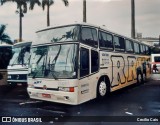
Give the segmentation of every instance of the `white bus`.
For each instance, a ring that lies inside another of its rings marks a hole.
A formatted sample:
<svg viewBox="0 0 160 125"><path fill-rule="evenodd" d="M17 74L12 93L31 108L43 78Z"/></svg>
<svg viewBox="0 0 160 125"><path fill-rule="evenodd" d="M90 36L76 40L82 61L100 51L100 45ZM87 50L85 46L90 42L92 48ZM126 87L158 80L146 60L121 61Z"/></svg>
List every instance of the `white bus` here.
<svg viewBox="0 0 160 125"><path fill-rule="evenodd" d="M160 53L158 54L151 54L151 58L152 68L153 71L153 66L156 65L158 71L156 72L160 72ZM153 72L155 72L154 70Z"/></svg>
<svg viewBox="0 0 160 125"><path fill-rule="evenodd" d="M151 70L149 60L150 62L150 47L144 44L139 43L139 42L121 35L111 32L103 28L85 23L77 24L54 27L49 28L38 31L37 32L38 39L32 44L31 53L31 59L29 64L28 85L27 90L30 98L35 99L55 102L74 105L80 104L95 98L99 98L103 99L108 93L125 87L135 83L142 83L150 76Z"/></svg>
<svg viewBox="0 0 160 125"><path fill-rule="evenodd" d="M13 85L14 86L18 84L23 85L27 85L27 79L28 69L28 65L29 61L30 53L31 42L20 42L13 45L13 56L11 60L10 61L9 65L7 69L8 69L8 80L7 80L9 84L9 85Z"/></svg>
<svg viewBox="0 0 160 125"><path fill-rule="evenodd" d="M7 85L7 67L9 64L9 62L12 57L12 45L2 44L0 46L0 86L3 85Z"/></svg>

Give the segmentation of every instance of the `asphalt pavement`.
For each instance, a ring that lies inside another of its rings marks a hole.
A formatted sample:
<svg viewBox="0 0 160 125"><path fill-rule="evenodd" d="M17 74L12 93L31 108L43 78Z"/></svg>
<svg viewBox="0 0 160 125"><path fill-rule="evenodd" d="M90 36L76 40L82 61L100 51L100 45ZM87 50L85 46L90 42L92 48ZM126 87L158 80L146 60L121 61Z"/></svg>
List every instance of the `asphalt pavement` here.
<svg viewBox="0 0 160 125"><path fill-rule="evenodd" d="M34 117L41 118L36 120L41 120L47 123L36 123L39 124L55 124L62 125L60 124L69 125L98 125L155 125L160 125L160 74L152 74L152 76L148 82L144 84L140 85L133 85L112 93L104 100L97 100L95 99L85 103L77 106L73 106L61 104L50 102L46 102L38 100L30 100L25 87L20 86L12 88L0 88L0 116L3 117L11 117L11 118L15 117L18 119L19 117L24 120L27 120L24 118L30 118ZM16 122L16 118L14 122L10 124L24 124L23 122ZM33 124L32 122L25 124ZM155 120L158 119L158 121Z"/></svg>

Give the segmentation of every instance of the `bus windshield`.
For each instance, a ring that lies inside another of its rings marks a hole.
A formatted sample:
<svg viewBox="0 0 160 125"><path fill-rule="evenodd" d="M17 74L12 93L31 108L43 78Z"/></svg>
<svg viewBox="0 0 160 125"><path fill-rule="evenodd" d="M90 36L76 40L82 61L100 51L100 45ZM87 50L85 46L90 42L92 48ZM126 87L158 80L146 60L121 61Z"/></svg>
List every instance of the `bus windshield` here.
<svg viewBox="0 0 160 125"><path fill-rule="evenodd" d="M30 45L26 45L28 46L17 46L13 47L13 56L11 60L10 61L10 65L24 65L22 64L27 65L29 61L30 51Z"/></svg>
<svg viewBox="0 0 160 125"><path fill-rule="evenodd" d="M75 78L77 75L76 70L77 48L77 44L66 44L62 45L59 45L43 46L32 48L30 63L29 67L30 69L29 73L29 77L36 78L34 77L43 78L52 78L56 79L61 78Z"/></svg>
<svg viewBox="0 0 160 125"><path fill-rule="evenodd" d="M67 26L54 28L49 30L44 30L42 33L41 31L37 32L37 41L41 43L48 42L61 42L66 41L64 42L69 41L76 41L78 40L79 26L74 26L74 25L72 26Z"/></svg>

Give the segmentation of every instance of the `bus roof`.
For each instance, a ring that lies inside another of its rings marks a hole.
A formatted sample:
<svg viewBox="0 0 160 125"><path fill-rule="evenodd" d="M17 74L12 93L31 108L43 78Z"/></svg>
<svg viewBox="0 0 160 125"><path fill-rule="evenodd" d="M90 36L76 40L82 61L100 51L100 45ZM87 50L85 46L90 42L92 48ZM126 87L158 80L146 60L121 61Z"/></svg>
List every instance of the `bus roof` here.
<svg viewBox="0 0 160 125"><path fill-rule="evenodd" d="M79 25L88 26L98 28L104 30L105 30L114 34L125 37L129 39L133 39L126 36L120 34L112 31L108 29L107 28L107 27L103 25L101 26L96 25L88 23L83 22L81 23L75 23L63 25L51 26L44 28L40 30L36 31L36 33L48 30L61 27L66 26Z"/></svg>
<svg viewBox="0 0 160 125"><path fill-rule="evenodd" d="M76 25L87 26L94 27L99 29L104 30L115 35L123 37L126 39L128 39L139 43L142 44L149 46L152 46L148 44L147 44L136 39L131 38L126 36L112 31L107 29L107 27L103 25L101 26L96 25L88 23L87 23L81 22L83 23L75 23L64 25L50 26L37 31L36 32L36 33L43 32L44 31L53 29L66 26L71 26Z"/></svg>
<svg viewBox="0 0 160 125"><path fill-rule="evenodd" d="M0 44L0 47L12 47L12 45L6 44Z"/></svg>
<svg viewBox="0 0 160 125"><path fill-rule="evenodd" d="M30 41L22 41L24 42L19 42L14 44L13 46L22 46L30 44L31 46L32 42Z"/></svg>

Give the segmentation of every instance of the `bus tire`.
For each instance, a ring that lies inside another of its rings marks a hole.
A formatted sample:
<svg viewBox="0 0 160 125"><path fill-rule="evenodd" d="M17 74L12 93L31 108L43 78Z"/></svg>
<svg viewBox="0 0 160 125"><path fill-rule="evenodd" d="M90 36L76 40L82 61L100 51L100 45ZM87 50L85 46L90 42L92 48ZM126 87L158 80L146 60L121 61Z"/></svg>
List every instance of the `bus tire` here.
<svg viewBox="0 0 160 125"><path fill-rule="evenodd" d="M98 99L102 99L106 97L106 95L108 95L110 91L110 89L109 80L108 80L104 77L100 79L97 86L97 97Z"/></svg>
<svg viewBox="0 0 160 125"><path fill-rule="evenodd" d="M144 83L143 80L143 76L140 72L137 76L137 84L143 84Z"/></svg>

